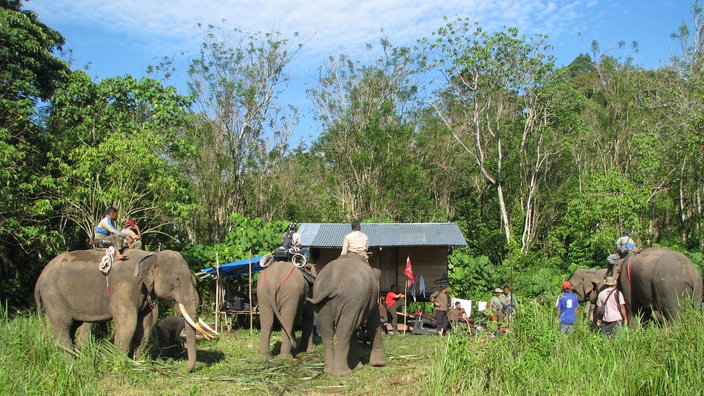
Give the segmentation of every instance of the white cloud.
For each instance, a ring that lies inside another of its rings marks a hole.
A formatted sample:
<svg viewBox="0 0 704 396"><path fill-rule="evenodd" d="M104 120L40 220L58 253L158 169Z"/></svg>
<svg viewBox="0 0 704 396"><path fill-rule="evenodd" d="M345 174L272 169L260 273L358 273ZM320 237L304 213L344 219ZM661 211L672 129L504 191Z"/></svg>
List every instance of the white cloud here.
<svg viewBox="0 0 704 396"><path fill-rule="evenodd" d="M25 6L39 12L41 19L49 24L71 25L103 30L128 39L181 48L195 48L200 41L199 33L192 28L196 23L221 25L224 19L227 26L236 27L248 32L279 30L287 36L299 31L304 39L312 39L307 45L307 51L320 54L335 51L340 47L353 50L378 41L381 29L394 43L410 45L418 38L426 36L444 24L442 17L468 17L479 22L487 29L497 29L507 26L516 26L525 34L546 33L553 37L558 36L566 29L574 29L596 5L594 1L498 0L447 0L438 2L425 0L363 0L359 1L339 0L306 0L297 2L283 0L246 1L239 0L209 1L176 0L167 2L144 0L101 1L89 0L34 0Z"/></svg>

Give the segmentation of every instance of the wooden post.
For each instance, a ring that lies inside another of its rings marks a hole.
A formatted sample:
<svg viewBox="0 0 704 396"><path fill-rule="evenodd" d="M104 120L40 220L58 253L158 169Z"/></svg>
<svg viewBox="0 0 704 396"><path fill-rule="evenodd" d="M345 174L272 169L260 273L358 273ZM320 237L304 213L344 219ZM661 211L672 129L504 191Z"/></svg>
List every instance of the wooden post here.
<svg viewBox="0 0 704 396"><path fill-rule="evenodd" d="M404 283L404 331L404 335L406 335L407 327L407 319L408 315L407 310L407 303L408 301L407 296L408 280L405 280Z"/></svg>
<svg viewBox="0 0 704 396"><path fill-rule="evenodd" d="M251 249L249 253L248 278L248 283L249 305L249 309L250 329L250 334L254 333L253 332L253 317L252 294L252 256Z"/></svg>
<svg viewBox="0 0 704 396"><path fill-rule="evenodd" d="M220 316L220 308L219 304L220 298L220 285L219 262L219 256L216 251L216 266L215 264L216 272L216 282L215 305L215 329L218 329L219 320ZM222 332L222 327L218 330Z"/></svg>

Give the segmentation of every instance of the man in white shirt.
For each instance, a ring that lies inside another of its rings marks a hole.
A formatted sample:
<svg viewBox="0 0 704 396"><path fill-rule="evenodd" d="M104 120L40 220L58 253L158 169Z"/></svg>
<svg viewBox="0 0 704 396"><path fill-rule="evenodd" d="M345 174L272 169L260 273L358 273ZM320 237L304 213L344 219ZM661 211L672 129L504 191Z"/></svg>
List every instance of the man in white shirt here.
<svg viewBox="0 0 704 396"><path fill-rule="evenodd" d="M621 328L622 324L628 325L628 321L624 296L616 287L616 282L615 278L611 276L607 276L604 283L609 286L600 292L597 299L597 312L599 321L601 324L603 334L608 338Z"/></svg>
<svg viewBox="0 0 704 396"><path fill-rule="evenodd" d="M361 231L361 225L359 221L355 221L351 223L352 232L346 235L344 239L341 254L342 255L349 253L354 253L359 255L366 260L368 259L367 251L369 244L368 236Z"/></svg>

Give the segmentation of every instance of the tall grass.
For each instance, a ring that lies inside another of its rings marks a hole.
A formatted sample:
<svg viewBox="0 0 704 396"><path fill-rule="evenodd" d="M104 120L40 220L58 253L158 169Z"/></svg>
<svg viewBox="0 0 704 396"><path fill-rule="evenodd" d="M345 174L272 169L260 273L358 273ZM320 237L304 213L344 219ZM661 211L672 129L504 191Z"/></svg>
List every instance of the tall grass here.
<svg viewBox="0 0 704 396"><path fill-rule="evenodd" d="M122 368L130 365L131 360L127 358L110 343L91 340L74 356L62 351L57 345L54 337L42 328L36 313L10 317L6 310L0 307L0 379L0 395L87 395L100 394L98 384L105 372L111 369Z"/></svg>
<svg viewBox="0 0 704 396"><path fill-rule="evenodd" d="M579 322L575 332L567 337L557 330L556 313L552 307L533 304L523 308L507 334L492 340L460 334L449 334L444 347L433 361L430 378L423 390L423 394L552 395L688 395L701 394L704 381L704 329L701 315L697 312L687 312L682 321L664 327L653 325L633 330L624 328L611 340L605 339L600 333L590 331L586 321Z"/></svg>

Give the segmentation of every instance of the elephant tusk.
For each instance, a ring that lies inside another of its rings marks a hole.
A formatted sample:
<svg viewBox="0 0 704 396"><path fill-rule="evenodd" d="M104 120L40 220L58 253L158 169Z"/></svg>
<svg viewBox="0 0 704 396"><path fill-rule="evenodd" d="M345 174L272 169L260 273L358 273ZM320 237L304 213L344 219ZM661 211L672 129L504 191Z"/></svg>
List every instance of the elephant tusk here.
<svg viewBox="0 0 704 396"><path fill-rule="evenodd" d="M206 323L200 318L199 317L198 323L205 329L218 336L220 335L218 332L213 329Z"/></svg>
<svg viewBox="0 0 704 396"><path fill-rule="evenodd" d="M185 307L182 303L177 303L177 306L181 312L182 315L186 321L189 325L200 333L208 340L212 339L213 337L202 329L197 323L195 323L188 313L186 308Z"/></svg>

